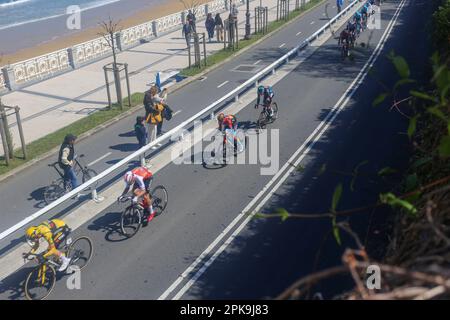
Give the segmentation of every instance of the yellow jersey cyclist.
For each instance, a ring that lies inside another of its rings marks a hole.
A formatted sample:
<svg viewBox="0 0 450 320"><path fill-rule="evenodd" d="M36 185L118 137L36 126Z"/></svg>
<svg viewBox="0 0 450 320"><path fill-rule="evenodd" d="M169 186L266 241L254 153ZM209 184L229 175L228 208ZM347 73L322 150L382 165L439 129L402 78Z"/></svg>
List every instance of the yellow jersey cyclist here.
<svg viewBox="0 0 450 320"><path fill-rule="evenodd" d="M26 258L29 254L29 253L34 254L38 250L39 246L39 241L41 238L45 239L48 244L47 251L43 254L43 258L48 259L52 257L57 258L61 265L58 271L64 271L68 266L70 262L70 259L66 257L63 253L58 250L58 246L66 236L70 233L70 229L65 222L59 219L52 219L54 220L45 221L40 224L36 226L29 227L26 231L26 239L28 244L32 247L31 251L27 254L23 254Z"/></svg>

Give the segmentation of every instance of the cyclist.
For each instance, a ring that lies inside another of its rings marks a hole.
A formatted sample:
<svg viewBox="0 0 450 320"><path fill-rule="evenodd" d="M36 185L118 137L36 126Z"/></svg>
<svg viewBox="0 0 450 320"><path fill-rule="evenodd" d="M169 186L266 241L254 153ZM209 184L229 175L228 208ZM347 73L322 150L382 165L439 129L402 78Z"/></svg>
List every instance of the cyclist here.
<svg viewBox="0 0 450 320"><path fill-rule="evenodd" d="M261 99L262 100L265 112L266 111L268 111L269 117L273 117L273 111L271 107L274 95L275 95L273 90L271 86L266 87L262 85L258 87L257 92L257 101L255 107L255 109L257 109L261 103Z"/></svg>
<svg viewBox="0 0 450 320"><path fill-rule="evenodd" d="M338 40L338 45L342 45L340 44L347 46L347 53L349 47L351 34L350 33L347 29L345 29L340 33L339 42Z"/></svg>
<svg viewBox="0 0 450 320"><path fill-rule="evenodd" d="M362 15L360 11L358 11L354 14L354 18L353 16L356 25L358 34L360 33L362 27L361 23L362 17Z"/></svg>
<svg viewBox="0 0 450 320"><path fill-rule="evenodd" d="M47 259L53 256L57 258L61 264L61 265L58 271L64 271L68 266L71 260L58 250L58 246L65 237L70 233L70 229L63 220L56 219L52 219L54 220L45 221L40 224L41 225L29 227L26 231L26 241L32 248L29 253L24 254L24 257L28 257L29 254L34 254L38 250L39 246L39 239L43 238L47 241L48 245L47 251L43 254L43 258Z"/></svg>
<svg viewBox="0 0 450 320"><path fill-rule="evenodd" d="M367 23L368 17L368 5L366 2L360 10L362 18L363 24L364 27Z"/></svg>
<svg viewBox="0 0 450 320"><path fill-rule="evenodd" d="M355 21L349 21L346 28L348 31L350 35L350 39L349 39L352 44L353 45L356 39L356 25Z"/></svg>
<svg viewBox="0 0 450 320"><path fill-rule="evenodd" d="M144 214L143 221L145 225L153 219L156 213L153 208L152 203L152 198L149 192L150 185L153 179L153 175L151 171L144 167L139 167L129 171L125 174L124 179L126 185L125 189L122 194L119 198L119 200L129 192L130 188L132 188L132 193L134 194L133 203L137 203L140 197L144 198L142 204L144 208Z"/></svg>
<svg viewBox="0 0 450 320"><path fill-rule="evenodd" d="M238 123L237 119L235 115L226 115L226 116L222 113L220 113L217 119L218 119L219 131L220 131L225 134L224 139L224 143L226 143L226 138L227 138L226 134L231 131L231 135L233 136L234 146L234 150L237 151L243 148L239 148L240 144L236 135L236 131L238 127Z"/></svg>

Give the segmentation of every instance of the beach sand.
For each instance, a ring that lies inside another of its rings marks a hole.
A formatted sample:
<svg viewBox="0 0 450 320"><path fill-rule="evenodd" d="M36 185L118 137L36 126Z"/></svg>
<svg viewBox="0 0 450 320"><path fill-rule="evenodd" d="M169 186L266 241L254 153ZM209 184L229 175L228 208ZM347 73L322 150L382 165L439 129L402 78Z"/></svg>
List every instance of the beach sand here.
<svg viewBox="0 0 450 320"><path fill-rule="evenodd" d="M58 50L73 46L74 44L85 42L98 37L102 30L100 27L91 27L80 30L73 34L61 36L53 40L50 40L35 46L17 51L11 54L6 54L2 55L0 65L1 66L29 59ZM130 16L120 20L120 29L124 29L162 17L171 14L184 10L185 8L184 4L179 0L164 0L164 4L147 7L136 13ZM199 0L195 2L201 4L210 2L210 0ZM184 3L189 3L192 2L188 0Z"/></svg>

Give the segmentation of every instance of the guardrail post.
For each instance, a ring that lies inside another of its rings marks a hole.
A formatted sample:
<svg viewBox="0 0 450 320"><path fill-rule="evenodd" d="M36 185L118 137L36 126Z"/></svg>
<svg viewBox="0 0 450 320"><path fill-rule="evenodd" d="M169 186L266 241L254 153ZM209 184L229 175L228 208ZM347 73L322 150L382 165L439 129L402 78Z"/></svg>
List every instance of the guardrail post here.
<svg viewBox="0 0 450 320"><path fill-rule="evenodd" d="M158 37L158 25L157 21L152 21L152 27L153 35L156 37Z"/></svg>
<svg viewBox="0 0 450 320"><path fill-rule="evenodd" d="M6 86L12 91L16 89L17 87L17 85L13 68L10 66L6 66L8 67L3 68L3 72L5 80Z"/></svg>
<svg viewBox="0 0 450 320"><path fill-rule="evenodd" d="M276 74L276 70L277 69L273 68L271 73L273 74L271 75L275 75Z"/></svg>
<svg viewBox="0 0 450 320"><path fill-rule="evenodd" d="M210 120L214 121L215 120L215 116L214 112L215 111L211 112L210 116Z"/></svg>
<svg viewBox="0 0 450 320"><path fill-rule="evenodd" d="M239 95L236 95L234 98L234 102L236 103L239 102Z"/></svg>

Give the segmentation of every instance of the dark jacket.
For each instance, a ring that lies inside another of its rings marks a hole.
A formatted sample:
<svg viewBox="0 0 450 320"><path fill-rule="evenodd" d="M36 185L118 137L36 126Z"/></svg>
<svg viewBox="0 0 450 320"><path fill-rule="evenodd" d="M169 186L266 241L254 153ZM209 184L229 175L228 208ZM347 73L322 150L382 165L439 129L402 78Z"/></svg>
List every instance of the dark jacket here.
<svg viewBox="0 0 450 320"><path fill-rule="evenodd" d="M209 32L214 31L215 25L215 20L212 18L206 20L205 25L206 28Z"/></svg>
<svg viewBox="0 0 450 320"><path fill-rule="evenodd" d="M182 30L182 34L186 37L190 36L190 35L192 32L192 26L188 24L184 24Z"/></svg>
<svg viewBox="0 0 450 320"><path fill-rule="evenodd" d="M146 91L144 96L144 100L143 102L146 114L145 115L145 119L147 119L148 115L155 112L154 105L154 103L149 89L148 91Z"/></svg>
<svg viewBox="0 0 450 320"><path fill-rule="evenodd" d="M215 20L215 26L221 26L222 28L224 27L222 19L219 15L216 15Z"/></svg>
<svg viewBox="0 0 450 320"><path fill-rule="evenodd" d="M72 161L74 158L74 147L66 141L64 141L64 142L61 146L59 151L58 162L60 168L64 170L70 168L70 166L62 162L62 158L64 149L68 148L69 150L69 154L67 158L68 161Z"/></svg>
<svg viewBox="0 0 450 320"><path fill-rule="evenodd" d="M140 146L142 146L146 145L146 139L147 135L145 126L141 123L140 122L136 123L134 128L135 130L136 137Z"/></svg>

